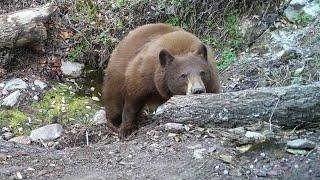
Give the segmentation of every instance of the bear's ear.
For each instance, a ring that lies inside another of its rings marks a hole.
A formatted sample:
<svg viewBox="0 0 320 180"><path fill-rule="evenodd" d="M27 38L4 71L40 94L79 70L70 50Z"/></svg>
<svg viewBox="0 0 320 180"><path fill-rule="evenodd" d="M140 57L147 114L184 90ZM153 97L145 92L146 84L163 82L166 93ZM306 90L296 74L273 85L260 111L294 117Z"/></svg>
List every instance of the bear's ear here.
<svg viewBox="0 0 320 180"><path fill-rule="evenodd" d="M167 50L163 49L162 49L159 54L159 58L161 66L164 67L169 63L173 61L174 59L174 58Z"/></svg>
<svg viewBox="0 0 320 180"><path fill-rule="evenodd" d="M204 56L202 57L207 61L208 60L207 57L207 47L202 43L201 43L197 51L196 52L197 56L198 55Z"/></svg>

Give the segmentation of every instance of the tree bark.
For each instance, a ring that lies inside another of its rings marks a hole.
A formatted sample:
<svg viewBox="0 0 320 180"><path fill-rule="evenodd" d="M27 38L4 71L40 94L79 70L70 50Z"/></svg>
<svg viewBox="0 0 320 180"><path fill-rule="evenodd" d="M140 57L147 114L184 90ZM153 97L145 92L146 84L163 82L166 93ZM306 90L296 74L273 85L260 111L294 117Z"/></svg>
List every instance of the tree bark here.
<svg viewBox="0 0 320 180"><path fill-rule="evenodd" d="M271 123L282 127L285 129L299 126L312 125L310 126L320 125L320 82L316 82L308 85L295 85L283 87L250 89L242 91L217 94L207 94L184 96L174 96L164 104L158 108L153 118L156 120L163 122L189 123L201 126L220 127L224 127L231 128L239 126L249 125L261 121L269 122L271 118Z"/></svg>
<svg viewBox="0 0 320 180"><path fill-rule="evenodd" d="M47 4L39 7L26 9L19 11L14 12L0 15L0 48L11 48L25 46L31 44L41 44L47 37L47 33L44 24L53 13L55 12L56 8L51 2Z"/></svg>

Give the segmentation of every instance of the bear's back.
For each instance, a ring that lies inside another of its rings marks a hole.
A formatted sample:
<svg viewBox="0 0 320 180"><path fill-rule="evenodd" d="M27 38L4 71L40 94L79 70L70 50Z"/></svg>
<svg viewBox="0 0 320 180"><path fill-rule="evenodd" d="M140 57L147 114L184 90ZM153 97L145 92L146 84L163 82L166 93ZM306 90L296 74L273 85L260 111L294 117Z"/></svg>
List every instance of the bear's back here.
<svg viewBox="0 0 320 180"><path fill-rule="evenodd" d="M159 23L155 24L150 24L139 27L136 29L132 31L130 31L128 35L122 40L120 42L116 48L113 52L109 61L108 64L112 69L114 68L119 72L123 72L124 74L127 64L128 66L129 61L131 60L136 56L146 43L147 43L158 37L171 32L182 30L182 29L170 26L165 24Z"/></svg>

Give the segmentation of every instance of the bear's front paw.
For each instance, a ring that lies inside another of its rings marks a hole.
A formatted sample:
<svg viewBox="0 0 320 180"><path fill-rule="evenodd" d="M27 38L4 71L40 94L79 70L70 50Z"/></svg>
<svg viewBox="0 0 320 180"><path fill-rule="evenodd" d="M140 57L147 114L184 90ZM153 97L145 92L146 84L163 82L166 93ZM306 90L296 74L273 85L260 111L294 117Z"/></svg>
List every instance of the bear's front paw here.
<svg viewBox="0 0 320 180"><path fill-rule="evenodd" d="M134 132L138 129L137 126L133 125L121 125L119 133L119 135L118 135L120 140L125 140L127 138Z"/></svg>

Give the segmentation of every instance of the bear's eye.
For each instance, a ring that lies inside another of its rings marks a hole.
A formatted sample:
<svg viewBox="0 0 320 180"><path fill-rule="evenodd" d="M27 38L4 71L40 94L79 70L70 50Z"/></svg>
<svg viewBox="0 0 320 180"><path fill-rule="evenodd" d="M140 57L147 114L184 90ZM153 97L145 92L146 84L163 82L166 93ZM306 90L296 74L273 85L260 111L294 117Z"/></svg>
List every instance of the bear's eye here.
<svg viewBox="0 0 320 180"><path fill-rule="evenodd" d="M187 74L181 74L180 77L183 78L187 78Z"/></svg>
<svg viewBox="0 0 320 180"><path fill-rule="evenodd" d="M206 72L205 71L201 71L200 74L201 76L205 76L206 74Z"/></svg>

